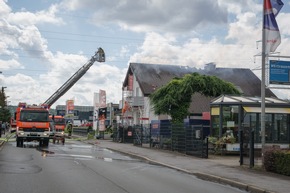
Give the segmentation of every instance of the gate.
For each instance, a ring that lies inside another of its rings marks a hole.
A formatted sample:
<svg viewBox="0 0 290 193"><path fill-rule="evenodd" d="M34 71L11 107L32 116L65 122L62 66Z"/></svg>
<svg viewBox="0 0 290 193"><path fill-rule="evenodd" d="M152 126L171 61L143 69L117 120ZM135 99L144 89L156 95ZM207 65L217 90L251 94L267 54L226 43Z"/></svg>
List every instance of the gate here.
<svg viewBox="0 0 290 193"><path fill-rule="evenodd" d="M195 156L203 158L208 158L208 137L204 135L205 128L210 127L206 126L208 127L201 125L194 125L192 126L187 128L186 133L186 154Z"/></svg>
<svg viewBox="0 0 290 193"><path fill-rule="evenodd" d="M143 124L141 125L134 125L133 128L133 144L136 145L142 146L144 144L149 144L150 142L150 125Z"/></svg>
<svg viewBox="0 0 290 193"><path fill-rule="evenodd" d="M240 140L240 148L241 146L240 153L240 165L249 165L249 167L254 167L255 161L259 161L254 158L259 156L257 155L261 153L257 150L256 151L254 146L255 140L255 136L254 129L247 127L248 128L243 128L243 131L240 131L240 135L242 136Z"/></svg>

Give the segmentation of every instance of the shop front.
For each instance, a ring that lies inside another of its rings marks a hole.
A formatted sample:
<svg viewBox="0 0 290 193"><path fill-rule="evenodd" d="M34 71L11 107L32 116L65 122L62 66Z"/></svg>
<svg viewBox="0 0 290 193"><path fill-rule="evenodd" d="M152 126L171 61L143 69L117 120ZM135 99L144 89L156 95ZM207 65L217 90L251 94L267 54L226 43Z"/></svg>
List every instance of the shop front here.
<svg viewBox="0 0 290 193"><path fill-rule="evenodd" d="M240 144L241 140L245 142L249 141L250 134L254 134L254 138L255 148L261 148L261 97L232 96L228 95L223 95L211 101L210 105L211 111L211 136L220 139L224 139L227 151L240 151ZM281 148L289 148L290 141L289 138L290 101L287 101L275 98L265 98L265 138L266 145L277 145ZM243 140L238 136L242 133Z"/></svg>

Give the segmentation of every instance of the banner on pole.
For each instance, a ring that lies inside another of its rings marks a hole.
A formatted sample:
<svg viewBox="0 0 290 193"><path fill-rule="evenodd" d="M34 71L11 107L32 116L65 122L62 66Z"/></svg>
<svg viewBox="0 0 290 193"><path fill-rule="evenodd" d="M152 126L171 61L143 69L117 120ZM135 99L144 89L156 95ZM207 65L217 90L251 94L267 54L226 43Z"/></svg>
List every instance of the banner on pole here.
<svg viewBox="0 0 290 193"><path fill-rule="evenodd" d="M283 6L283 3L278 4L274 4L274 10L272 4L273 0L264 0L264 20L263 27L265 34L265 53L268 54L271 52L275 52L276 48L280 45L281 41L281 38L279 28L275 17L276 17ZM276 13L273 12L276 11Z"/></svg>

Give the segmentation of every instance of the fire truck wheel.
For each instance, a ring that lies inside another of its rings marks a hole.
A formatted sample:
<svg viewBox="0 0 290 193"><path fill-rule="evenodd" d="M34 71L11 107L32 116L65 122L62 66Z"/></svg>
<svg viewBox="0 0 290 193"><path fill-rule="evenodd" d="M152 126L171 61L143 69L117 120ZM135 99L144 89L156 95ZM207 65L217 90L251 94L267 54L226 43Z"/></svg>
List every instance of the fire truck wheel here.
<svg viewBox="0 0 290 193"><path fill-rule="evenodd" d="M23 147L23 139L19 138L17 138L16 141L16 146L19 147Z"/></svg>
<svg viewBox="0 0 290 193"><path fill-rule="evenodd" d="M39 140L39 147L42 147L43 145L43 140Z"/></svg>
<svg viewBox="0 0 290 193"><path fill-rule="evenodd" d="M21 145L19 146L23 147L24 145L24 140L22 138L20 141Z"/></svg>
<svg viewBox="0 0 290 193"><path fill-rule="evenodd" d="M43 141L43 145L46 146L50 145L49 144L49 139L44 139Z"/></svg>
<svg viewBox="0 0 290 193"><path fill-rule="evenodd" d="M17 138L16 141L16 146L19 147L20 146L19 142L19 138Z"/></svg>

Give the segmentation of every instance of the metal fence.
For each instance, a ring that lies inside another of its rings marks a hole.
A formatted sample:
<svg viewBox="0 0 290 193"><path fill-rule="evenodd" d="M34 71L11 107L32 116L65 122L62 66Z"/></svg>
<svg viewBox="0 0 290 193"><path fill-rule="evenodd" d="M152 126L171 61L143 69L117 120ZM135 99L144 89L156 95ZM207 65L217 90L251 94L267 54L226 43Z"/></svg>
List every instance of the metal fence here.
<svg viewBox="0 0 290 193"><path fill-rule="evenodd" d="M151 147L156 148L165 149L182 153L196 156L204 158L208 158L208 145L207 136L203 135L204 131L207 126L199 125L192 125L186 126L182 124L178 125L174 125L168 124L170 125L162 125L160 128L160 132L151 132L153 133L151 137L152 141Z"/></svg>
<svg viewBox="0 0 290 193"><path fill-rule="evenodd" d="M89 131L87 127L73 127L72 133L75 135L83 136L87 136Z"/></svg>
<svg viewBox="0 0 290 193"><path fill-rule="evenodd" d="M208 157L208 145L207 136L203 135L205 129L209 130L209 126L197 125L191 125L187 126L183 124L177 125L167 124L163 124L157 129L152 127L152 125L136 125L125 128L120 127L117 131L114 132L114 136L113 141L127 143L131 143L134 145L147 147L152 148L167 149L165 150L175 151L186 154L206 158Z"/></svg>

